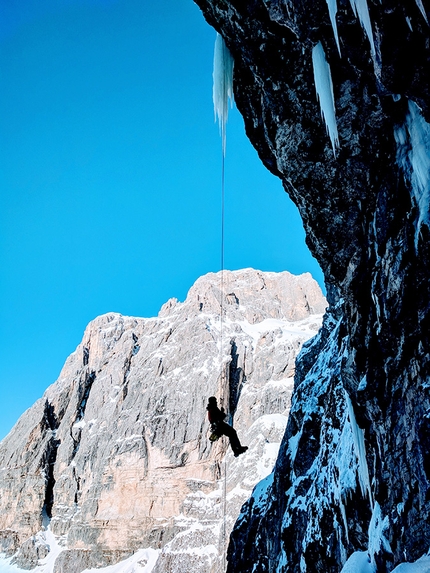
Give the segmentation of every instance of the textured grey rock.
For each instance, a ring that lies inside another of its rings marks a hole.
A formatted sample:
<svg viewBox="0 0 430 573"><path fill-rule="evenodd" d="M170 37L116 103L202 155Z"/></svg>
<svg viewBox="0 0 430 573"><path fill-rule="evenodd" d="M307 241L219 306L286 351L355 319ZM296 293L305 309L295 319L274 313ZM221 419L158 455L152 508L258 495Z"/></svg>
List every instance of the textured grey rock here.
<svg viewBox="0 0 430 573"><path fill-rule="evenodd" d="M38 565L40 561L44 559L48 554L50 550L49 546L43 538L39 535L35 535L24 542L20 547L12 562L22 569L32 569Z"/></svg>
<svg viewBox="0 0 430 573"><path fill-rule="evenodd" d="M139 319L111 313L95 319L86 329L82 342L66 362L58 380L45 393L42 399L26 412L0 446L0 524L3 549L10 553L21 547L15 559L22 566L33 567L42 556L39 531L45 518L62 549L55 563L54 573L78 573L87 567L99 567L124 558L141 548L150 547L161 550L154 572L216 571L230 531L244 501L248 498L256 482L271 472L285 427L292 392L295 358L302 344L318 330L326 303L316 282L307 274L297 277L287 273L263 273L248 269L224 273L223 290L219 273L199 278L182 304L173 299L163 306L157 318ZM217 395L250 451L236 460L223 439L213 445L207 439L208 426L205 408L209 395ZM224 497L228 499L228 510L224 513Z"/></svg>
<svg viewBox="0 0 430 573"><path fill-rule="evenodd" d="M430 36L428 2L395 0L366 0L362 2L313 0L196 0L209 23L221 33L234 58L234 99L245 120L246 132L266 167L279 178L300 212L306 233L306 242L323 269L333 317L324 333L302 357L295 406L270 491L266 490L265 505L252 498L232 537L229 572L304 571L339 573L346 558L356 550L368 550L379 573L390 571L399 563L419 559L430 547L430 425L430 379L429 230ZM352 432L354 416L365 437L365 459L370 476L371 496L361 492L355 447L350 449L349 468L357 467L357 480L346 487L335 467L338 457L332 442L340 427ZM340 147L334 156L315 93L312 50L321 41L331 70ZM375 53L352 5L369 13ZM330 374L321 371L322 386L317 390L312 383L323 352ZM340 57L329 15L329 6L337 7L336 21L340 40ZM374 524L384 522L384 539L372 543ZM324 469L328 491L326 502L316 468ZM297 452L287 446L299 439ZM340 496L347 490L347 502Z"/></svg>

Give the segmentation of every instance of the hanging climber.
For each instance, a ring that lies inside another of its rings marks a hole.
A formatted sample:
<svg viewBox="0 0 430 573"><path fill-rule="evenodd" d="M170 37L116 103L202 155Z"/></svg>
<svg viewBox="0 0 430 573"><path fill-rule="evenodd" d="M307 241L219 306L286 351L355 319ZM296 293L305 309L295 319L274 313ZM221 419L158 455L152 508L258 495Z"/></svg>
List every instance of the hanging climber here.
<svg viewBox="0 0 430 573"><path fill-rule="evenodd" d="M211 441L215 441L225 434L229 439L231 447L235 457L237 457L249 449L247 446L242 446L235 430L233 427L224 422L226 415L223 407L219 410L216 397L209 397L207 407L208 417L212 433L209 438Z"/></svg>

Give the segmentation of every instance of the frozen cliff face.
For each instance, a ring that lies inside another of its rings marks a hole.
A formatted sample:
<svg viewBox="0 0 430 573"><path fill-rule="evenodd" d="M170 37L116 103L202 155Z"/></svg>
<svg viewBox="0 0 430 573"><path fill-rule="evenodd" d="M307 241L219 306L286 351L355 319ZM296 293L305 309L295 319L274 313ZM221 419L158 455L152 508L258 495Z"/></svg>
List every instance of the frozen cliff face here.
<svg viewBox="0 0 430 573"><path fill-rule="evenodd" d="M430 401L429 294L430 100L429 95L430 45L428 1L389 0L196 0L209 23L222 35L234 59L234 98L244 120L247 133L267 168L282 179L284 187L301 212L309 246L323 269L331 304L330 319L320 337L299 360L294 407L271 486L260 500L260 488L251 500L234 530L230 552L229 571L319 571L338 573L349 555L356 551L369 551L371 567L390 572L398 563L420 559L430 548Z"/></svg>
<svg viewBox="0 0 430 573"><path fill-rule="evenodd" d="M0 547L21 567L32 568L40 562L45 573L79 573L88 567L99 567L125 558L145 547L159 552L153 573L180 573L217 571L224 555L229 532L255 484L271 472L286 425L292 391L296 357L303 343L318 332L326 302L312 276L266 273L249 269L225 273L221 284L221 274L209 274L196 281L183 304L173 299L164 304L157 318L143 319L107 313L90 323L78 348L67 360L59 378L23 416L0 445ZM224 438L212 445L208 438L207 397L217 395L249 452L235 459Z"/></svg>

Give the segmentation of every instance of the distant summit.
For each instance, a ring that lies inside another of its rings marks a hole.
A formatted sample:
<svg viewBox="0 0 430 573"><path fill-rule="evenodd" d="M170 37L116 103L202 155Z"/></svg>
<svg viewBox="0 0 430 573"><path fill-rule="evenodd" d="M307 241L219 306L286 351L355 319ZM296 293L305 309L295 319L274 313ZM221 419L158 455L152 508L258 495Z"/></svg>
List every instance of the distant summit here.
<svg viewBox="0 0 430 573"><path fill-rule="evenodd" d="M309 274L268 273L247 269L239 271L209 274L198 279L182 303L172 298L163 306L157 318L133 318L111 313L98 317L88 325L80 345L67 359L59 378L21 418L0 445L0 548L20 567L58 573L79 573L88 567L102 567L135 555L155 573L208 572L216 570L225 550L231 528L256 483L270 475L286 425L292 391L296 357L303 343L319 331L326 303L320 288ZM249 450L236 460L224 438L212 445L208 438L209 427L205 407L209 396L216 396Z"/></svg>

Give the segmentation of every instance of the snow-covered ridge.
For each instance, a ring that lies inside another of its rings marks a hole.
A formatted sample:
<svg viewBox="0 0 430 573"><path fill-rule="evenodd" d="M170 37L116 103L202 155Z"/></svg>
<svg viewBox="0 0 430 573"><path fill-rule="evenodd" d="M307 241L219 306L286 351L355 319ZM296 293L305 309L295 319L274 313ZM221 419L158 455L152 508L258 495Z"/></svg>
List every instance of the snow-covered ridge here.
<svg viewBox="0 0 430 573"><path fill-rule="evenodd" d="M287 273L268 273L248 269L224 273L222 291L219 274L210 274L197 280L184 302L168 301L156 318L142 319L110 313L97 318L88 325L81 344L67 360L58 381L47 389L44 396L24 415L0 447L0 543L17 564L2 560L0 567L37 566L40 573L78 573L109 565L105 573L162 573L205 572L216 569L223 558L228 536L242 505L256 484L271 473L288 419L296 357L303 343L318 332L326 303L316 282L308 275L296 277ZM238 459L233 456L225 438L213 444L208 440L207 397L217 395L248 451ZM49 517L49 528L39 521L42 507ZM20 518L24 511L28 517L24 526ZM122 565L110 565L121 559Z"/></svg>

